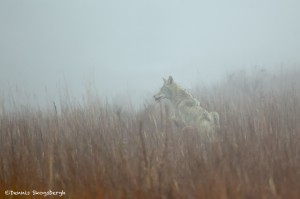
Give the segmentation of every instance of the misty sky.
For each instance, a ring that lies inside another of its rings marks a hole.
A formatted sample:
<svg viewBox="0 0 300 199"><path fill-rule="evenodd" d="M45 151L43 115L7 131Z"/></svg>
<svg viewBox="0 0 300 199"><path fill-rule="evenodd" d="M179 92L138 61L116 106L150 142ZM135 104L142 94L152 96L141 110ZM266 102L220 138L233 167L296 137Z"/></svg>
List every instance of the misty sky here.
<svg viewBox="0 0 300 199"><path fill-rule="evenodd" d="M171 75L185 87L191 87L195 84L210 81L216 81L227 73L241 68L257 66L266 68L282 65L300 64L300 0L222 0L216 1L184 0L80 0L0 0L0 95L6 97L7 93L24 92L34 94L40 98L57 98L59 92L63 92L65 84L76 95L83 95L86 85L91 84L97 89L100 96L118 98L129 96L135 101L143 99L151 100L151 95L158 90L162 83L161 78ZM23 94L22 100L26 99L27 94Z"/></svg>

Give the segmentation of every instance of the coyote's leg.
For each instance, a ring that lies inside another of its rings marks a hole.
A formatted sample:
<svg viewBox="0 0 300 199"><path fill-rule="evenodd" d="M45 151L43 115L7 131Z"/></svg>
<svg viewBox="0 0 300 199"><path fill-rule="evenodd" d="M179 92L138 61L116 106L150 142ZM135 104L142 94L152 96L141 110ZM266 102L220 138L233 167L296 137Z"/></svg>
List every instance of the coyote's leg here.
<svg viewBox="0 0 300 199"><path fill-rule="evenodd" d="M174 116L171 118L171 119L175 125L177 127L181 127L185 126L185 123L181 120L178 118Z"/></svg>

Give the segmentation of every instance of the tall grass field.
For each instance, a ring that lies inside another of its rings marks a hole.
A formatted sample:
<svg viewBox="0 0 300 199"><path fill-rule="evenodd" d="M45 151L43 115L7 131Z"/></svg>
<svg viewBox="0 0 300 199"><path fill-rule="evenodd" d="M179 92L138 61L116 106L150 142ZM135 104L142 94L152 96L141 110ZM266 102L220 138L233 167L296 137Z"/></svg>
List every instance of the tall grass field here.
<svg viewBox="0 0 300 199"><path fill-rule="evenodd" d="M217 111L220 116L221 130L213 139L197 133L191 128L176 128L170 118L171 109L167 102L156 103L151 99L140 109L130 109L104 102L102 98L96 98L87 103L77 105L65 103L58 108L55 103L46 110L24 106L17 106L12 110L0 105L0 199L21 198L58 198L81 199L256 199L300 199L300 70L296 68L272 73L262 70L235 73L227 76L224 80L213 86L205 86L199 85L191 91L205 109L212 111ZM64 191L65 195L33 195L33 189L39 192ZM24 195L27 191L31 195Z"/></svg>

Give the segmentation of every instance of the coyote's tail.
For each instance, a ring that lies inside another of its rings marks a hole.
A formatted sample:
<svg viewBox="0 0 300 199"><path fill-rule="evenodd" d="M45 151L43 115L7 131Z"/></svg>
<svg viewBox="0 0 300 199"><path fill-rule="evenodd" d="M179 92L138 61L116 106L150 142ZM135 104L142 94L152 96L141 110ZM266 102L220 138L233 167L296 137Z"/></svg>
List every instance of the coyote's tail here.
<svg viewBox="0 0 300 199"><path fill-rule="evenodd" d="M221 130L220 129L220 127L219 114L217 112L213 112L210 114L212 114L214 125L215 126L217 131Z"/></svg>

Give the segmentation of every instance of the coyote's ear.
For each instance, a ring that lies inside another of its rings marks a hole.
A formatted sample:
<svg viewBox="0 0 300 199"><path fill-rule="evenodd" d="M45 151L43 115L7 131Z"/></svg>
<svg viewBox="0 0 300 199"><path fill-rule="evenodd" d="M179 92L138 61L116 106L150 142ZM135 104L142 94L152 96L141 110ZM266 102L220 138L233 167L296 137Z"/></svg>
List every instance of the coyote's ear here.
<svg viewBox="0 0 300 199"><path fill-rule="evenodd" d="M163 80L165 84L167 81L164 77Z"/></svg>
<svg viewBox="0 0 300 199"><path fill-rule="evenodd" d="M173 83L173 79L171 75L170 77L169 75L168 84L172 84Z"/></svg>

